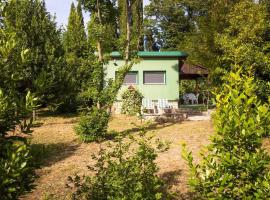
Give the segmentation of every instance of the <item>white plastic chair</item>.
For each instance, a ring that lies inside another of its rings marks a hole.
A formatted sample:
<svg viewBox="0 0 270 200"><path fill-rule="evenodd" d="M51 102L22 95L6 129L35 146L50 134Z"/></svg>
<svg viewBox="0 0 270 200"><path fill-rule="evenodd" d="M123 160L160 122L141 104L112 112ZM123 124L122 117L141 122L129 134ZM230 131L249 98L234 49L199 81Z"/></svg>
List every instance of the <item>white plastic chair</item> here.
<svg viewBox="0 0 270 200"><path fill-rule="evenodd" d="M169 105L171 104L169 104L168 99L158 99L158 109L160 114L161 112L161 114L165 112L164 110L167 109L165 110L170 109L173 107Z"/></svg>
<svg viewBox="0 0 270 200"><path fill-rule="evenodd" d="M142 109L145 109L149 111L150 110L152 110L155 114L155 106L152 100L150 99L143 98L142 101Z"/></svg>
<svg viewBox="0 0 270 200"><path fill-rule="evenodd" d="M168 100L169 99L158 99L158 108L164 109L169 108L170 108L170 106Z"/></svg>

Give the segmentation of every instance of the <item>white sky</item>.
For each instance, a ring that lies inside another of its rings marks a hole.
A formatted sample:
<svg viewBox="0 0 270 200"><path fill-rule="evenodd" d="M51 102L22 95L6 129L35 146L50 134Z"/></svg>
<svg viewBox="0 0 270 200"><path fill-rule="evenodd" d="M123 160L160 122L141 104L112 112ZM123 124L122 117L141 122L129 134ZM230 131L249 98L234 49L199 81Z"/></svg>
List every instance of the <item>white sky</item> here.
<svg viewBox="0 0 270 200"><path fill-rule="evenodd" d="M72 1L75 2L77 1L75 0L45 0L48 11L52 13L52 15L54 15L56 16L56 20L59 26L63 25L64 26L67 24L70 8ZM87 22L89 18L88 14L85 13L84 15L85 19L84 18L85 22ZM145 5L149 4L149 0L144 0L144 5Z"/></svg>

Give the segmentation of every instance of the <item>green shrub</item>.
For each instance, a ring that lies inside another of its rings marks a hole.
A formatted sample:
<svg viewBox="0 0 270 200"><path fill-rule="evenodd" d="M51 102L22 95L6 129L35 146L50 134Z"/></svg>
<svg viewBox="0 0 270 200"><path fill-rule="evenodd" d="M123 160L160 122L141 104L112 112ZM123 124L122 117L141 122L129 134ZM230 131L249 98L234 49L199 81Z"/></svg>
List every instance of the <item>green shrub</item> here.
<svg viewBox="0 0 270 200"><path fill-rule="evenodd" d="M270 173L269 169L270 159L269 155L262 148L262 140L263 136L269 134L269 123L270 117L269 104L262 104L257 100L256 91L256 87L251 70L245 69L245 74L242 69L235 73L231 72L225 81L221 90L221 94L217 95L217 110L214 119L216 133L212 140L212 144L208 148L208 152L203 157L202 163L198 165L194 164L192 154L184 151L184 158L188 161L191 171L190 185L203 197L209 199L270 199Z"/></svg>
<svg viewBox="0 0 270 200"><path fill-rule="evenodd" d="M138 90L131 88L133 89L127 89L127 90L123 92L122 97L122 105L121 112L122 114L135 115L141 112L142 100L143 96Z"/></svg>
<svg viewBox="0 0 270 200"><path fill-rule="evenodd" d="M179 81L179 94L181 98L185 93L195 93L196 89L196 81L194 80L183 80Z"/></svg>
<svg viewBox="0 0 270 200"><path fill-rule="evenodd" d="M92 177L86 176L82 177L78 176L74 178L69 177L69 186L73 188L75 186L76 191L73 195L73 199L91 199L96 200L100 199L117 200L142 200L140 199L148 200L161 199L163 195L162 191L163 181L155 174L159 171L155 161L157 157L156 148L150 147L150 138L146 139L141 138L134 143L137 145L132 145L134 141L129 143L128 141L124 143L121 139L114 147L107 151L103 149L99 152L98 156L93 156L93 159L97 161L94 167L89 167L90 170L96 172L96 176ZM159 147L164 147L163 145L159 145Z"/></svg>
<svg viewBox="0 0 270 200"><path fill-rule="evenodd" d="M15 106L8 97L4 95L3 91L0 88L0 138L5 136L6 132L14 128L16 124L15 110Z"/></svg>
<svg viewBox="0 0 270 200"><path fill-rule="evenodd" d="M23 195L25 191L29 191L34 186L32 185L34 178L34 173L33 168L29 165L31 158L30 153L29 146L23 142L10 140L6 140L3 142L1 142L0 163L0 192L2 200L9 199L17 199L22 193Z"/></svg>
<svg viewBox="0 0 270 200"><path fill-rule="evenodd" d="M93 107L90 112L85 115L82 115L80 119L79 123L75 128L76 133L79 135L80 139L84 142L90 142L99 140L103 139L106 135L108 126L109 115L106 110Z"/></svg>
<svg viewBox="0 0 270 200"><path fill-rule="evenodd" d="M26 191L31 189L34 176L34 172L30 162L31 158L29 151L29 144L22 138L16 137L7 137L7 132L14 130L16 125L21 123L21 116L24 111L24 107L17 106L16 101L12 101L12 98L5 96L0 88L0 192L1 200L10 199L16 199L22 194Z"/></svg>
<svg viewBox="0 0 270 200"><path fill-rule="evenodd" d="M26 134L31 132L30 130L34 120L33 111L35 111L39 106L37 102L38 102L38 98L33 94L29 91L28 91L26 95L25 99L19 99L18 103L16 104L20 107L16 110L19 110L17 118L18 117L20 120L20 128L22 133L26 133Z"/></svg>

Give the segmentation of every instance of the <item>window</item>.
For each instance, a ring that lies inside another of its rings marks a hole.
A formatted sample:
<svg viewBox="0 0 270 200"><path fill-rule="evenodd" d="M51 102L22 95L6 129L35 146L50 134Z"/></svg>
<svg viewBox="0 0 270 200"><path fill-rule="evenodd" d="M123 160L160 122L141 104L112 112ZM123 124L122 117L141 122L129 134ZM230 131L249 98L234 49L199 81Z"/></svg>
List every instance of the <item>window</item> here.
<svg viewBox="0 0 270 200"><path fill-rule="evenodd" d="M166 82L166 72L164 71L144 71L143 75L144 83L145 84L165 84Z"/></svg>
<svg viewBox="0 0 270 200"><path fill-rule="evenodd" d="M134 84L138 84L138 72L134 71L130 71L132 72L128 72L125 77L124 80L124 82L123 83L127 85ZM116 75L117 77L117 73L116 71Z"/></svg>

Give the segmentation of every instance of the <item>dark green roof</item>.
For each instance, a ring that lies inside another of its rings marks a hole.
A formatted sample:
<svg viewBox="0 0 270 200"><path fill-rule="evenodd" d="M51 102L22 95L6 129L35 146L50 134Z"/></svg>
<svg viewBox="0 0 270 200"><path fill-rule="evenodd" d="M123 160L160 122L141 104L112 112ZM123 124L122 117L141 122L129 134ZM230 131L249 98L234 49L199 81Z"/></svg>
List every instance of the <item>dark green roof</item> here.
<svg viewBox="0 0 270 200"><path fill-rule="evenodd" d="M159 51L161 52L155 51L140 51L139 53L138 51L138 56L141 57L187 57L188 55L187 53L180 51ZM118 52L112 52L111 55L111 57L121 57L121 54Z"/></svg>

